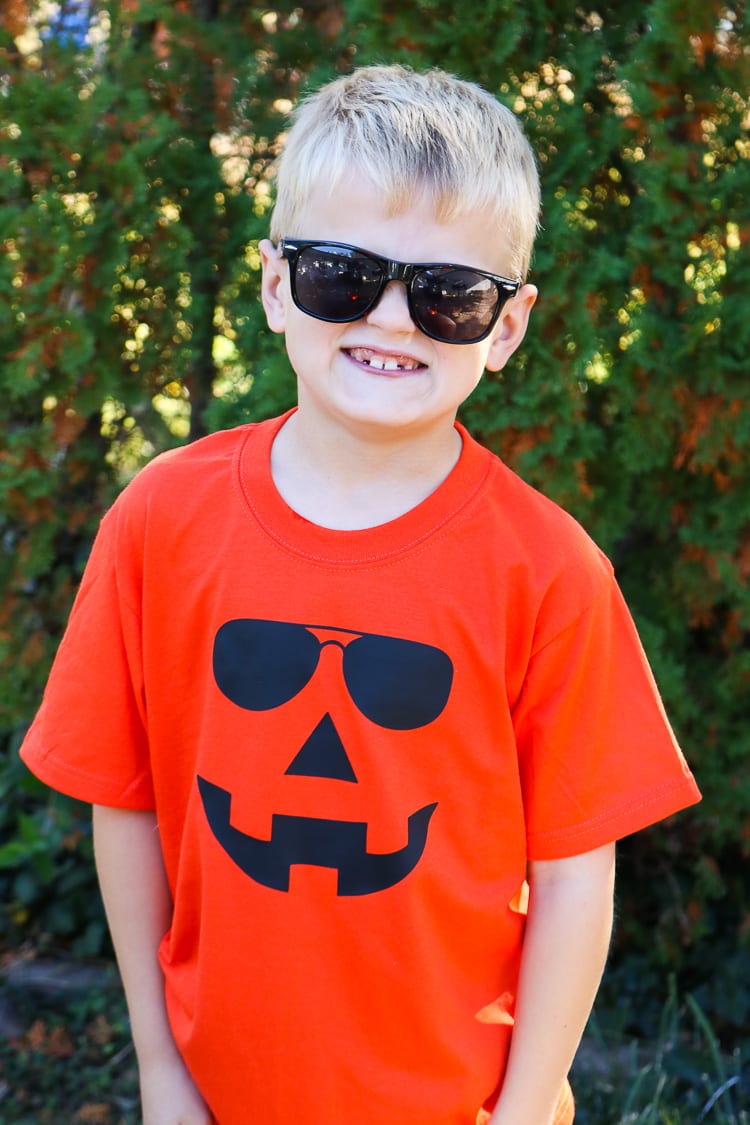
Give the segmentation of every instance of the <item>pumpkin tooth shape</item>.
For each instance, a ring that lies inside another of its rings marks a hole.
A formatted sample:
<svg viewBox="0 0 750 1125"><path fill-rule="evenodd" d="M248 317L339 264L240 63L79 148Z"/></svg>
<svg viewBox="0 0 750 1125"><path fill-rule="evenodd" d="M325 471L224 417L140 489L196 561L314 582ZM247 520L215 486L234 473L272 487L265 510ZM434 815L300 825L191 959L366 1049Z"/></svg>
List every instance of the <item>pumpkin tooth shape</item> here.
<svg viewBox="0 0 750 1125"><path fill-rule="evenodd" d="M338 873L338 894L342 896L363 895L379 892L397 884L413 870L423 854L430 822L437 803L428 804L408 817L408 842L403 848L387 853L369 853L366 846L367 824L362 822L273 814L271 839L263 840L242 832L230 823L231 793L198 776L198 785L208 823L215 838L235 864L251 879L269 888L288 892L291 865L308 865L334 868Z"/></svg>

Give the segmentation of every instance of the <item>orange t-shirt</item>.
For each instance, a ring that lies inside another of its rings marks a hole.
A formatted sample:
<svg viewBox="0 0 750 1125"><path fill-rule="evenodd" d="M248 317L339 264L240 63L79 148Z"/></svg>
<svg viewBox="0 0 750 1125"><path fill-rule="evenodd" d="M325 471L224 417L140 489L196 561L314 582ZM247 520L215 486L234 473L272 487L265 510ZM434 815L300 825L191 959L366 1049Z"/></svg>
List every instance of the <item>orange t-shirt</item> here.
<svg viewBox="0 0 750 1125"><path fill-rule="evenodd" d="M285 506L270 476L270 447L283 418L219 434L157 459L134 480L104 519L39 712L21 752L28 765L49 784L92 803L156 811L174 904L173 924L160 949L170 1016L179 1047L221 1125L291 1121L304 1125L354 1120L380 1125L474 1125L482 1105L491 1105L504 1071L524 928L522 892L527 861L581 854L696 802L698 790L675 743L610 565L574 520L528 486L460 429L464 449L456 468L433 494L406 515L376 528L345 533L313 525Z"/></svg>

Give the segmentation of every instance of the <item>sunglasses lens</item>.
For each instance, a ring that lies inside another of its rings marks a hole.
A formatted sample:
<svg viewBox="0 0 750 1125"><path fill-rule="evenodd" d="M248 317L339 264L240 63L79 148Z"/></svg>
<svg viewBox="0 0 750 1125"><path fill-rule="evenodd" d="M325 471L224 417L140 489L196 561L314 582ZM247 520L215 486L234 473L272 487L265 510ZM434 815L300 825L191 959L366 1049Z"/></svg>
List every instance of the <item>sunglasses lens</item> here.
<svg viewBox="0 0 750 1125"><path fill-rule="evenodd" d="M449 696L453 678L453 666L447 654L435 647L399 638L366 634L347 645L344 657L344 676L351 696L360 711L375 724L392 730L412 730L426 725L441 715Z"/></svg>
<svg viewBox="0 0 750 1125"><path fill-rule="evenodd" d="M447 342L466 343L481 339L487 332L493 322L500 301L500 292L492 279L470 269L423 269L415 278L412 290L412 303L417 325L431 337Z"/></svg>
<svg viewBox="0 0 750 1125"><path fill-rule="evenodd" d="M246 710L263 711L274 709L294 698L312 678L319 660L320 646L316 638L299 624L253 619L234 619L223 624L217 632L214 643L213 666L215 680L221 692L236 705Z"/></svg>
<svg viewBox="0 0 750 1125"><path fill-rule="evenodd" d="M303 311L316 317L333 322L342 322L356 319L364 315L377 299L382 281L382 270L378 263L354 250L333 248L321 245L304 247L298 255L294 280L296 301Z"/></svg>

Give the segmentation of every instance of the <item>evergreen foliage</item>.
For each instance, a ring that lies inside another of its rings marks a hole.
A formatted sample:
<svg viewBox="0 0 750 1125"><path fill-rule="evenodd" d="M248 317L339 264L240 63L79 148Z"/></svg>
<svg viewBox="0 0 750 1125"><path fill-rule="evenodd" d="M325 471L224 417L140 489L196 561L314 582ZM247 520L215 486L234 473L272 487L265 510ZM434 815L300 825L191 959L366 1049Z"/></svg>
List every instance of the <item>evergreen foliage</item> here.
<svg viewBox="0 0 750 1125"><path fill-rule="evenodd" d="M750 397L748 393L750 258L750 34L744 5L705 0L654 0L638 5L492 0L462 8L445 0L329 0L259 9L236 0L7 1L0 14L0 516L0 793L0 883L6 939L28 931L95 944L98 924L84 895L73 895L65 923L52 912L58 874L83 869L89 846L78 807L44 792L18 768L15 748L35 707L99 518L119 487L153 452L216 428L276 413L293 400L293 382L279 343L263 326L258 300L257 238L265 234L270 163L289 108L301 91L350 66L377 60L440 66L484 84L520 114L539 156L545 208L532 277L541 292L524 351L500 377L487 377L463 411L471 430L528 479L574 512L614 561L670 713L706 797L700 807L623 845L620 936L631 953L617 987L631 988L635 963L644 987L671 964L684 976L712 1017L729 1030L750 1025L750 991L731 985L731 974L750 980L748 857L750 853Z"/></svg>

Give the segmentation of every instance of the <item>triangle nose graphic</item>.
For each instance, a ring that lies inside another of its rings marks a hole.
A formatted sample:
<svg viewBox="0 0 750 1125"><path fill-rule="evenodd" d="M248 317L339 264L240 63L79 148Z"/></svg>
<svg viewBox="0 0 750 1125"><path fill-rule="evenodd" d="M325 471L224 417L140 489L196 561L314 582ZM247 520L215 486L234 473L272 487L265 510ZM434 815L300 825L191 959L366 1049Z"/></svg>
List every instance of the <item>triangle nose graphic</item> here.
<svg viewBox="0 0 750 1125"><path fill-rule="evenodd" d="M353 782L358 780L330 715L326 713L301 748L286 770L286 774L298 776L321 777Z"/></svg>

